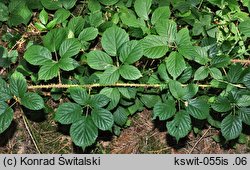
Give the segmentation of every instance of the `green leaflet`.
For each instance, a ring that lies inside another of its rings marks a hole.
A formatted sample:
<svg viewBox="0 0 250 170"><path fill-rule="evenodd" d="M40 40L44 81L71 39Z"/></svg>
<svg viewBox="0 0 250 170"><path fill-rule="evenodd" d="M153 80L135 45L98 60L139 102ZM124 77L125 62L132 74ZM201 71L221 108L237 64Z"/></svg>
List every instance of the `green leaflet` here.
<svg viewBox="0 0 250 170"><path fill-rule="evenodd" d="M0 10L1 8L0 15L0 21L7 21L8 19L9 12L8 8L4 3L0 2Z"/></svg>
<svg viewBox="0 0 250 170"><path fill-rule="evenodd" d="M42 46L38 45L34 45L30 47L29 47L27 51L25 52L24 57L30 64L37 65L42 65L48 63L52 61L52 56L50 51L46 48Z"/></svg>
<svg viewBox="0 0 250 170"><path fill-rule="evenodd" d="M74 88L70 88L69 90L71 98L77 103L81 105L85 105L88 104L90 97L86 90L86 89L76 87Z"/></svg>
<svg viewBox="0 0 250 170"><path fill-rule="evenodd" d="M144 55L149 58L154 59L160 58L164 56L168 50L168 44L165 38L160 36L154 35L148 35L142 40L141 44L143 48L144 52Z"/></svg>
<svg viewBox="0 0 250 170"><path fill-rule="evenodd" d="M250 24L250 20L248 17L248 20L244 21L239 24L239 28L240 32L244 34L245 36L250 37L250 26L249 22Z"/></svg>
<svg viewBox="0 0 250 170"><path fill-rule="evenodd" d="M225 138L227 140L231 140L237 138L240 134L242 130L242 121L240 117L235 115L230 114L224 118L221 123L221 130L222 134Z"/></svg>
<svg viewBox="0 0 250 170"><path fill-rule="evenodd" d="M133 41L129 41L123 44L119 50L119 58L121 62L128 64L132 64L139 60L143 55L143 50L142 46L140 42L135 40L131 40Z"/></svg>
<svg viewBox="0 0 250 170"><path fill-rule="evenodd" d="M163 37L167 40L168 44L170 44L176 41L177 30L177 26L175 22L171 20L166 20L168 21L162 20L160 20L160 21L156 23L155 28L158 34Z"/></svg>
<svg viewBox="0 0 250 170"><path fill-rule="evenodd" d="M104 70L113 65L113 61L111 57L104 52L97 50L93 51L91 51L91 52L87 54L87 62L90 67L97 70Z"/></svg>
<svg viewBox="0 0 250 170"><path fill-rule="evenodd" d="M29 92L25 93L21 98L21 104L27 108L31 110L39 110L43 108L44 108L44 102L42 97L35 93Z"/></svg>
<svg viewBox="0 0 250 170"><path fill-rule="evenodd" d="M243 122L247 124L248 125L250 125L250 108L240 108L238 111L238 113Z"/></svg>
<svg viewBox="0 0 250 170"><path fill-rule="evenodd" d="M221 80L223 78L222 75L221 71L217 68L214 67L209 69L211 77L214 77L212 78L217 79Z"/></svg>
<svg viewBox="0 0 250 170"><path fill-rule="evenodd" d="M105 5L112 5L116 4L119 0L99 0L99 2Z"/></svg>
<svg viewBox="0 0 250 170"><path fill-rule="evenodd" d="M55 77L57 77L59 70L59 65L60 64L56 63L52 62L54 63L50 63L42 66L39 71L38 74L39 81L40 80L49 80Z"/></svg>
<svg viewBox="0 0 250 170"><path fill-rule="evenodd" d="M109 111L105 109L99 108L95 109L93 109L91 113L92 119L94 123L99 129L104 130L110 130L114 123L114 119L112 113Z"/></svg>
<svg viewBox="0 0 250 170"><path fill-rule="evenodd" d="M250 89L250 73L249 73L245 75L243 79L243 82L247 87L248 88Z"/></svg>
<svg viewBox="0 0 250 170"><path fill-rule="evenodd" d="M141 76L142 78L142 75L139 70L135 67L131 65L123 65L119 68L119 72L122 77L127 80L136 80L140 78Z"/></svg>
<svg viewBox="0 0 250 170"><path fill-rule="evenodd" d="M79 53L81 46L80 42L76 39L74 38L70 38L72 39L66 39L65 42L64 40L60 46L59 50L59 54L62 58L66 58L71 57Z"/></svg>
<svg viewBox="0 0 250 170"><path fill-rule="evenodd" d="M148 16L150 12L150 8L152 3L152 0L135 0L134 6L135 10L135 11L139 17L143 18L141 19L147 20L149 19Z"/></svg>
<svg viewBox="0 0 250 170"><path fill-rule="evenodd" d="M130 114L128 110L122 107L118 107L116 111L115 111L113 115L114 119L114 121L117 125L122 126L124 126L126 123L128 119L128 115Z"/></svg>
<svg viewBox="0 0 250 170"><path fill-rule="evenodd" d="M81 116L83 112L82 107L78 104L73 103L69 102L65 103L64 103L59 106L55 114L55 120L63 124L70 124L76 122L81 119Z"/></svg>
<svg viewBox="0 0 250 170"><path fill-rule="evenodd" d="M66 19L67 21L67 19L70 15L70 11L67 10L63 8L58 9L55 13L54 18L55 19L56 19L57 24L59 24L65 21Z"/></svg>
<svg viewBox="0 0 250 170"><path fill-rule="evenodd" d="M69 71L73 70L79 66L78 62L74 59L70 58L61 58L58 63L60 69L64 70L65 71Z"/></svg>
<svg viewBox="0 0 250 170"><path fill-rule="evenodd" d="M90 27L83 29L80 34L79 33L78 39L82 41L89 41L93 40L97 37L98 33L98 29L93 27Z"/></svg>
<svg viewBox="0 0 250 170"><path fill-rule="evenodd" d="M209 69L207 67L203 66L201 66L201 67L197 69L194 75L194 80L203 80L208 77L209 71Z"/></svg>
<svg viewBox="0 0 250 170"><path fill-rule="evenodd" d="M180 54L176 52L172 52L168 58L166 60L166 66L169 73L173 78L175 81L177 77L180 76L181 73L185 70L186 66L186 64L184 58Z"/></svg>
<svg viewBox="0 0 250 170"><path fill-rule="evenodd" d="M58 28L54 29L50 31L44 36L43 37L43 42L44 46L50 50L51 52L55 52L60 49L59 48L64 40L67 38L67 34L68 34L67 30L63 28Z"/></svg>
<svg viewBox="0 0 250 170"><path fill-rule="evenodd" d="M226 112L232 109L231 103L230 102L227 98L223 97L219 97L221 96L217 97L216 101L211 105L214 110L218 112Z"/></svg>
<svg viewBox="0 0 250 170"><path fill-rule="evenodd" d="M67 28L74 33L75 36L78 36L82 30L83 30L85 21L83 17L82 16L78 16L76 17L72 17L70 21L69 19L69 22Z"/></svg>
<svg viewBox="0 0 250 170"><path fill-rule="evenodd" d="M166 100L168 101L163 102L165 103L159 102L154 105L153 112L153 119L156 119L156 117L159 117L160 120L166 120L170 118L176 113L175 102L176 101L170 100Z"/></svg>
<svg viewBox="0 0 250 170"><path fill-rule="evenodd" d="M89 116L87 117L82 117L76 122L71 125L70 131L70 135L73 141L77 146L81 146L84 147L92 145L95 141L98 135L98 129L93 122L91 117Z"/></svg>
<svg viewBox="0 0 250 170"><path fill-rule="evenodd" d="M197 99L193 99L189 101L188 102L186 109L187 112L192 116L197 119L206 119L208 117L209 113L209 106L206 101L202 100L203 99L195 98Z"/></svg>
<svg viewBox="0 0 250 170"><path fill-rule="evenodd" d="M168 130L168 131L170 135L175 137L178 143L179 139L180 139L184 137L190 132L191 128L191 119L189 115L186 111L182 110L178 112L177 112L173 120L169 122L168 121L166 125Z"/></svg>
<svg viewBox="0 0 250 170"><path fill-rule="evenodd" d="M116 88L103 88L100 92L100 94L102 94L106 96L110 99L110 102L107 108L109 110L111 110L115 108L118 104L120 100L121 96L119 90Z"/></svg>
<svg viewBox="0 0 250 170"><path fill-rule="evenodd" d="M13 95L17 97L23 97L27 90L27 85L25 77L20 73L19 72L15 72L11 75L10 82L10 90Z"/></svg>
<svg viewBox="0 0 250 170"><path fill-rule="evenodd" d="M14 110L13 112L12 108L8 107L5 103L5 107L1 107L0 110L1 108L0 113L1 113L0 116L0 134L4 132L10 125L13 119L14 114ZM3 106L3 104L1 101L0 104L1 105Z"/></svg>
<svg viewBox="0 0 250 170"><path fill-rule="evenodd" d="M159 23L159 20L167 20L170 16L171 12L170 11L169 6L161 6L163 7L158 7L153 13L151 18L151 22L154 26L158 21Z"/></svg>
<svg viewBox="0 0 250 170"><path fill-rule="evenodd" d="M116 56L118 52L118 50L122 45L124 43L128 41L129 41L129 37L125 30L122 29L116 26L114 26L112 27L107 29L103 34L101 41L102 46L107 53L112 56Z"/></svg>
<svg viewBox="0 0 250 170"><path fill-rule="evenodd" d="M116 83L119 79L120 76L118 68L114 66L107 68L102 74L100 78L100 83L103 84L112 84Z"/></svg>
<svg viewBox="0 0 250 170"><path fill-rule="evenodd" d="M95 94L97 95L92 95L88 102L89 105L93 108L98 108L96 109L106 106L110 101L110 97L109 99L106 95L100 94Z"/></svg>
<svg viewBox="0 0 250 170"><path fill-rule="evenodd" d="M45 10L44 8L39 14L39 19L41 22L41 23L45 25L46 23L47 25L48 19L48 14Z"/></svg>
<svg viewBox="0 0 250 170"><path fill-rule="evenodd" d="M2 101L6 101L12 98L12 96L10 88L8 84L0 77L0 94L1 94L0 98L0 102Z"/></svg>

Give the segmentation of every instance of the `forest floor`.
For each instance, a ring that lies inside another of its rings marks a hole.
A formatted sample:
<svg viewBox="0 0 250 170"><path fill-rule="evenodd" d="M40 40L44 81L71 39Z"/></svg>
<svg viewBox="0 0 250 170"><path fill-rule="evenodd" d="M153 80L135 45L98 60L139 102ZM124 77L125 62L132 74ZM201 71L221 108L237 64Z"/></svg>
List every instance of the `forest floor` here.
<svg viewBox="0 0 250 170"><path fill-rule="evenodd" d="M133 117L131 126L126 129L123 129L119 137L113 136L110 134L101 134L96 144L92 147L87 149L83 152L82 148L74 146L68 134L68 127L57 125L52 119L53 115L47 115L47 118L39 121L27 119L32 115L21 116L23 115L21 110L16 110L15 115L15 119L9 129L7 131L0 135L0 153L4 154L5 153L31 154L40 153L52 154L81 153L115 154L165 154L186 154L190 153L199 154L219 154L250 153L250 139L248 138L247 144L237 144L233 146L229 144L222 145L214 141L214 137L218 135L219 131L210 127L205 128L197 134L192 133L187 137L181 140L177 144L174 139L166 133L164 123L160 122L151 122L151 111L145 110Z"/></svg>

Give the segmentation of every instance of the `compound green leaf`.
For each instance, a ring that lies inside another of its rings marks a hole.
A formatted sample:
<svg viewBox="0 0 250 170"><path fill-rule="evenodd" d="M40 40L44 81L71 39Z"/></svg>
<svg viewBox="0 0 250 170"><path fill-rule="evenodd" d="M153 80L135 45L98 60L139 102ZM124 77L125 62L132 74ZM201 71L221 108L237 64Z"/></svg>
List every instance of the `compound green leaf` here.
<svg viewBox="0 0 250 170"><path fill-rule="evenodd" d="M156 103L153 109L153 119L156 119L156 117L159 117L159 120L166 120L172 117L176 112L175 101L171 100L167 100L167 101L163 103L162 102L158 102L157 105Z"/></svg>
<svg viewBox="0 0 250 170"><path fill-rule="evenodd" d="M82 41L89 41L93 40L97 37L98 33L98 29L93 27L90 27L83 29L79 35L78 38L79 39Z"/></svg>
<svg viewBox="0 0 250 170"><path fill-rule="evenodd" d="M73 87L75 88L70 88L69 91L70 93L70 97L77 103L81 105L86 105L88 102L90 98L89 94L87 93L86 89L81 88L77 87Z"/></svg>
<svg viewBox="0 0 250 170"><path fill-rule="evenodd" d="M38 73L38 79L40 80L44 80L46 81L51 79L55 77L57 77L59 70L59 64L57 63L52 63L44 65L43 65L40 69Z"/></svg>
<svg viewBox="0 0 250 170"><path fill-rule="evenodd" d="M105 85L109 84L113 84L117 82L118 81L120 76L118 68L114 66L110 67L108 67L100 76L100 84L104 84Z"/></svg>
<svg viewBox="0 0 250 170"><path fill-rule="evenodd" d="M98 129L93 122L90 116L86 117L88 118L82 117L81 116L80 120L72 124L70 130L70 135L74 143L78 146L84 147L89 146L93 144L97 138L98 134Z"/></svg>
<svg viewBox="0 0 250 170"><path fill-rule="evenodd" d="M219 96L214 103L213 102L211 106L215 111L220 112L226 112L232 109L230 101L226 98L225 97L221 97Z"/></svg>
<svg viewBox="0 0 250 170"><path fill-rule="evenodd" d="M209 106L206 101L202 100L203 99L195 98L197 99L193 99L189 101L188 102L186 109L187 112L192 116L197 119L198 119L202 120L207 118L209 114Z"/></svg>
<svg viewBox="0 0 250 170"><path fill-rule="evenodd" d="M87 62L90 67L96 70L104 70L113 65L113 61L111 57L104 52L103 51L95 50L90 52L86 55L87 57Z"/></svg>
<svg viewBox="0 0 250 170"><path fill-rule="evenodd" d="M172 52L166 60L166 66L169 73L173 78L175 81L177 77L181 75L181 73L185 70L186 66L186 64L184 58L177 52Z"/></svg>
<svg viewBox="0 0 250 170"><path fill-rule="evenodd" d="M129 41L123 44L119 50L119 58L121 62L128 64L132 64L139 60L143 55L143 49L139 41L133 40L131 41Z"/></svg>
<svg viewBox="0 0 250 170"><path fill-rule="evenodd" d="M180 139L186 136L187 136L191 129L191 119L189 115L186 111L182 110L178 112L177 112L173 120L169 122L167 122L166 126L170 135L175 137L178 143L179 139Z"/></svg>
<svg viewBox="0 0 250 170"><path fill-rule="evenodd" d="M1 108L1 110L0 112L2 112L0 115L0 134L4 132L10 125L13 119L14 113L13 109L7 106L6 107L6 108ZM0 105L2 105L2 102L0 102ZM4 111L2 111L2 109L4 109Z"/></svg>
<svg viewBox="0 0 250 170"><path fill-rule="evenodd" d="M11 76L10 81L10 90L14 96L19 97L23 97L27 90L27 83L25 78L22 74L18 72L14 72Z"/></svg>
<svg viewBox="0 0 250 170"><path fill-rule="evenodd" d="M63 124L69 124L74 123L81 119L81 117L83 112L82 108L79 104L68 102L60 105L59 106L55 114L55 120Z"/></svg>
<svg viewBox="0 0 250 170"><path fill-rule="evenodd" d="M134 66L130 65L123 65L119 68L119 72L122 77L127 80L136 80L140 78L141 76L142 78L142 75L138 69Z"/></svg>
<svg viewBox="0 0 250 170"><path fill-rule="evenodd" d="M167 19L169 19L171 13L170 10L169 6L161 6L163 7L159 7L153 12L151 20L151 22L154 26L158 21L159 23L159 20L163 20L167 21Z"/></svg>
<svg viewBox="0 0 250 170"><path fill-rule="evenodd" d="M144 52L144 55L149 58L154 59L160 58L164 56L168 50L168 44L165 38L160 36L154 35L148 35L142 40L141 44L143 48Z"/></svg>
<svg viewBox="0 0 250 170"><path fill-rule="evenodd" d="M81 44L80 43L77 39L73 38L69 39L67 39L63 41L59 49L59 54L62 58L71 57L78 54L81 48Z"/></svg>
<svg viewBox="0 0 250 170"><path fill-rule="evenodd" d="M39 95L37 93L27 92L26 92L22 98L21 96L21 104L27 108L31 110L40 110L45 107L44 104L43 98Z"/></svg>
<svg viewBox="0 0 250 170"><path fill-rule="evenodd" d="M230 114L228 115L222 120L221 125L221 130L223 137L225 137L226 140L231 140L237 138L240 134L242 130L242 122L241 118L237 115Z"/></svg>
<svg viewBox="0 0 250 170"><path fill-rule="evenodd" d="M97 109L93 109L91 114L92 118L93 121L96 126L100 129L104 131L106 130L110 130L112 127L114 123L114 118L111 112L105 109L101 108L95 108Z"/></svg>
<svg viewBox="0 0 250 170"><path fill-rule="evenodd" d="M148 16L150 12L150 8L152 4L152 0L136 0L134 4L135 11L139 17L145 20L148 20L149 18Z"/></svg>
<svg viewBox="0 0 250 170"><path fill-rule="evenodd" d="M114 26L107 29L106 30L103 34L101 41L102 46L105 51L110 55L112 56L116 56L118 52L118 50L122 45L124 43L128 41L129 41L129 37L125 30L122 29L116 26Z"/></svg>
<svg viewBox="0 0 250 170"><path fill-rule="evenodd" d="M46 48L42 46L38 45L34 45L30 47L29 47L26 52L25 51L24 57L30 64L35 65L43 65L47 63L52 61L52 56L50 51Z"/></svg>

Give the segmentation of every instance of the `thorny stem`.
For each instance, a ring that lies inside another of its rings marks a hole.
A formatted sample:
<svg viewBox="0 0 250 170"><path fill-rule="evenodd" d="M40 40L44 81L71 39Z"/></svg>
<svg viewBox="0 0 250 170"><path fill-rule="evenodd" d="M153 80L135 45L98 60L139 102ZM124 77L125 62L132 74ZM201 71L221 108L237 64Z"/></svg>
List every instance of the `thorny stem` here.
<svg viewBox="0 0 250 170"><path fill-rule="evenodd" d="M28 86L28 89L40 89L57 88L66 88L79 87L91 89L91 88L104 87L136 87L153 88L157 88L166 87L167 84L133 84L121 83L118 83L114 84L110 84L106 85L100 84L87 84L83 85L73 84L58 84L40 85L34 85ZM233 86L240 88L247 88L239 84L234 84L224 81L221 80L221 82L227 83ZM197 84L198 87L203 88L208 88L213 86L209 84L208 84ZM183 87L187 86L187 84L182 84Z"/></svg>
<svg viewBox="0 0 250 170"><path fill-rule="evenodd" d="M231 62L236 63L250 64L250 60L244 60L236 59L232 59Z"/></svg>

